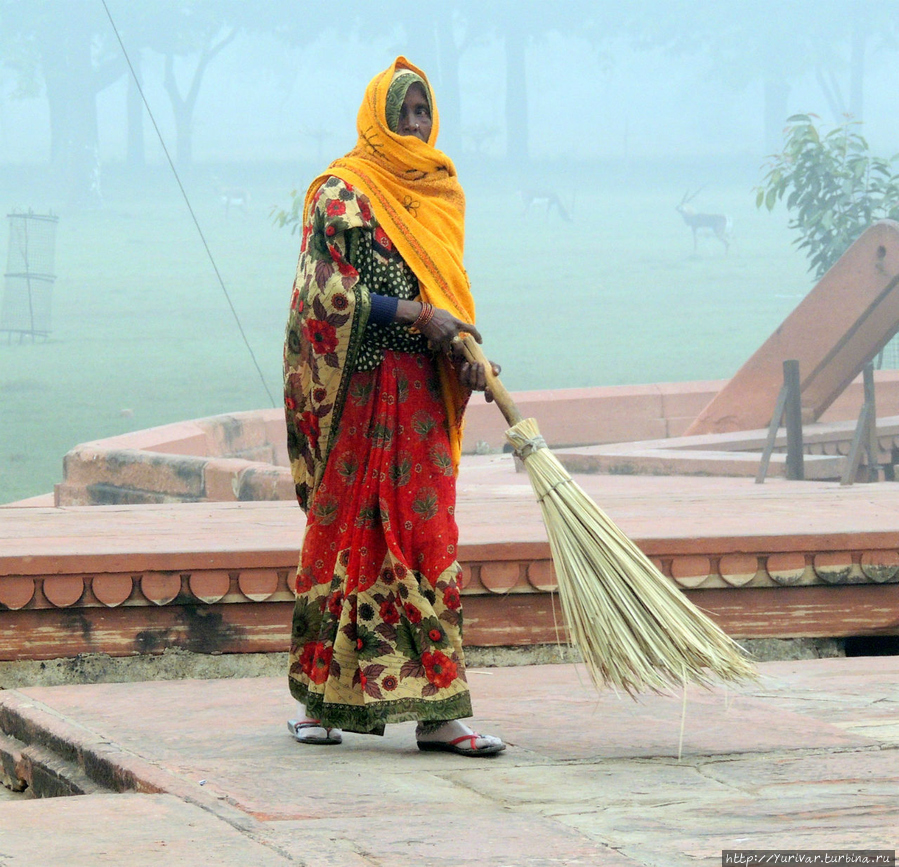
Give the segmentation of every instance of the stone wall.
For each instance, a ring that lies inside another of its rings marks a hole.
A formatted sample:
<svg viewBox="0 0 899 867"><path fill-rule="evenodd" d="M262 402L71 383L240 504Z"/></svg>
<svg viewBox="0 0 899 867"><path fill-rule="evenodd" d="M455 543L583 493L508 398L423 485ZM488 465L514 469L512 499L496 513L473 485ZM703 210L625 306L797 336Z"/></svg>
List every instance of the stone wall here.
<svg viewBox="0 0 899 867"><path fill-rule="evenodd" d="M75 446L64 458L64 480L55 489L56 506L221 501L291 500L295 494L288 467L283 410L274 409L228 414L152 428ZM541 432L551 448L678 438L725 383L718 381L520 392L514 398L524 417L537 417ZM502 450L506 425L499 411L480 395L473 396L467 415L464 451L469 454ZM899 371L879 371L876 376L878 416L899 415ZM822 417L822 422L855 420L863 400L861 380L852 383Z"/></svg>

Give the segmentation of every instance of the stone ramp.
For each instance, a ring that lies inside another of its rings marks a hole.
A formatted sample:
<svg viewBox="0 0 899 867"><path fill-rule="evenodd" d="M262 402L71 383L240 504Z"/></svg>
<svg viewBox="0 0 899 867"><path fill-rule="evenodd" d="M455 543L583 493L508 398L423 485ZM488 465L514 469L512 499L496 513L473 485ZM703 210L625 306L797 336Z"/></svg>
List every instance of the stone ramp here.
<svg viewBox="0 0 899 867"><path fill-rule="evenodd" d="M283 724L293 707L282 678L28 688L0 693L0 718L7 735L56 748L102 785L123 793L0 804L0 853L14 864L131 865L218 863L224 867L291 864L312 867L427 867L573 865L718 867L722 849L894 849L899 838L899 658L884 657L764 663L759 683L705 691L689 688L681 738L682 696L646 696L637 701L591 690L581 669L568 665L471 670L470 678L479 729L501 734L510 745L505 754L482 761L416 751L412 723L389 727L383 739L348 734L340 747L305 747L291 741Z"/></svg>
<svg viewBox="0 0 899 867"><path fill-rule="evenodd" d="M876 222L857 239L759 349L743 365L684 432L688 436L767 428L783 383L783 362L792 358L799 362L803 422L817 420L899 329L899 222L885 220Z"/></svg>

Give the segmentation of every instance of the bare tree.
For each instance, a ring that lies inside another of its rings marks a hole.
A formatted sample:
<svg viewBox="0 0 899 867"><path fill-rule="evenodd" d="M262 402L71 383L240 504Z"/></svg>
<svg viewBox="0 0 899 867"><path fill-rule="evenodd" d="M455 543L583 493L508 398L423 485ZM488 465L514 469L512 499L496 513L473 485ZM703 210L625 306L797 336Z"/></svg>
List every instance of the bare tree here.
<svg viewBox="0 0 899 867"><path fill-rule="evenodd" d="M236 28L232 28L220 36L207 37L201 49L192 75L186 93L182 94L174 73L175 50L165 53L165 64L164 85L172 106L177 136L176 153L177 162L182 165L190 165L193 161L193 152L192 139L194 114L200 89L207 67L222 50L233 41L237 34Z"/></svg>
<svg viewBox="0 0 899 867"><path fill-rule="evenodd" d="M31 95L44 92L48 103L51 135L50 158L67 198L77 204L97 202L99 194L97 171L99 142L96 97L103 90L119 79L127 69L124 60L113 44L103 7L89 0L70 0L63 4L45 0L1 0L0 5L0 46L5 64L17 71L20 93Z"/></svg>

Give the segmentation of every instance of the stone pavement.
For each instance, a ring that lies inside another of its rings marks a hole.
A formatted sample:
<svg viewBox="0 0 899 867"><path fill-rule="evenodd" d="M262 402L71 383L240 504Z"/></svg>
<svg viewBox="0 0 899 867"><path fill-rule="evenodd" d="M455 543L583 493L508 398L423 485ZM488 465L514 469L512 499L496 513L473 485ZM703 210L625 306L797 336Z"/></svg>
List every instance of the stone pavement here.
<svg viewBox="0 0 899 867"><path fill-rule="evenodd" d="M92 795L0 803L0 865L7 867L216 864L222 867L408 867L588 865L667 867L719 865L722 849L895 849L899 840L899 657L877 657L764 663L759 683L707 691L689 688L685 709L680 695L642 697L639 701L593 690L579 666L563 665L471 670L470 678L479 729L503 735L510 747L498 758L479 760L416 751L412 723L389 727L383 739L348 734L340 747L304 747L290 740L283 723L293 708L282 678L155 682L29 688L0 692L0 720L7 751L20 750L19 762L47 781L53 771Z"/></svg>

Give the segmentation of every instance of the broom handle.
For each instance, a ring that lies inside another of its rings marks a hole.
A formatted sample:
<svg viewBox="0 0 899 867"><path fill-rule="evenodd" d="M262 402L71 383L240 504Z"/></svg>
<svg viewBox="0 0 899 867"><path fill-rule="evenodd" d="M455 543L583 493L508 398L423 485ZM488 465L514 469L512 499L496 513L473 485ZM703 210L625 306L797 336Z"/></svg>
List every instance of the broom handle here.
<svg viewBox="0 0 899 867"><path fill-rule="evenodd" d="M461 346L464 355L469 362L483 364L485 370L487 383L495 402L510 426L514 426L524 419L514 402L510 394L493 371L492 365L485 355L480 346L471 335L466 334L455 339Z"/></svg>

